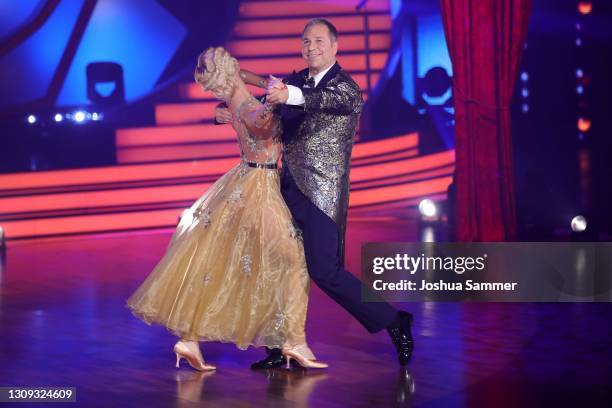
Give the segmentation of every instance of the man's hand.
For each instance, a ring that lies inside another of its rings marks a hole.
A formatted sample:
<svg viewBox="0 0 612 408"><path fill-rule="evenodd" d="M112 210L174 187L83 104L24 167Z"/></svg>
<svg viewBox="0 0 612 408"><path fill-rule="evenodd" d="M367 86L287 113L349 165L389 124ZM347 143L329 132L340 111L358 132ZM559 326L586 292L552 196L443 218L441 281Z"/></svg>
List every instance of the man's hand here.
<svg viewBox="0 0 612 408"><path fill-rule="evenodd" d="M222 124L226 124L231 123L233 122L233 118L231 112L228 108L221 107L217 107L215 110L215 119L217 123Z"/></svg>
<svg viewBox="0 0 612 408"><path fill-rule="evenodd" d="M268 82L266 102L270 104L284 104L288 99L289 93L286 85L280 79L270 75Z"/></svg>
<svg viewBox="0 0 612 408"><path fill-rule="evenodd" d="M287 102L289 95L288 90L287 88L283 89L279 89L275 88L267 91L267 95L266 101L271 104L283 104Z"/></svg>

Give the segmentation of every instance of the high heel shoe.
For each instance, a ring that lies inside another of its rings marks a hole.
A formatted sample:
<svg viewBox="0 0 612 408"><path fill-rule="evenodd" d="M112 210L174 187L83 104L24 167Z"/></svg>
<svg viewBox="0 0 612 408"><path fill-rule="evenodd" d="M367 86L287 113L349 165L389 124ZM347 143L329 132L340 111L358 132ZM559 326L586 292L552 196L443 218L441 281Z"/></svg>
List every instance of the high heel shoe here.
<svg viewBox="0 0 612 408"><path fill-rule="evenodd" d="M176 367L179 368L181 358L183 358L188 362L190 366L196 370L201 371L211 371L216 370L216 367L205 363L202 358L192 351L183 341L179 341L174 346L173 350L176 355Z"/></svg>
<svg viewBox="0 0 612 408"><path fill-rule="evenodd" d="M296 346L291 348L285 348L282 350L282 354L286 359L286 367L288 370L291 369L291 359L294 359L301 367L306 368L316 368L320 369L328 367L328 364L315 360L308 359L302 354L300 352Z"/></svg>

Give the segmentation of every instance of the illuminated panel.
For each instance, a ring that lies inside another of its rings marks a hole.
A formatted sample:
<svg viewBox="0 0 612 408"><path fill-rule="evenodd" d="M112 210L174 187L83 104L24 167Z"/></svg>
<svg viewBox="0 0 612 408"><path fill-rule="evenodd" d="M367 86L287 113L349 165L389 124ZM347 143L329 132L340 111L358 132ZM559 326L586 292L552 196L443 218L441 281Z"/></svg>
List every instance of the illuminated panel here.
<svg viewBox="0 0 612 408"><path fill-rule="evenodd" d="M438 66L444 68L449 76L452 76L452 66L447 48L442 19L440 14L432 14L434 15L419 16L417 22L417 36L418 40L417 45L418 58L417 59L417 76L422 78L432 68Z"/></svg>
<svg viewBox="0 0 612 408"><path fill-rule="evenodd" d="M117 161L122 164L129 163L147 162L171 160L182 160L190 158L202 158L226 156L239 156L239 149L234 135L230 141L216 143L216 142L194 145L179 145L179 141L175 145L171 144L174 140L169 138L164 145L121 147L117 149ZM378 141L355 144L352 156L353 164L364 164L370 162L379 162L383 160L395 160L415 156L418 152L418 139L417 134L407 135ZM385 157L377 157L383 153Z"/></svg>
<svg viewBox="0 0 612 408"><path fill-rule="evenodd" d="M163 71L187 33L187 29L155 0L98 0L78 48L57 101L58 105L71 105L87 103L86 92L86 67L88 63L99 61L107 61L119 63L123 68L126 100L130 101L145 95L152 90Z"/></svg>
<svg viewBox="0 0 612 408"><path fill-rule="evenodd" d="M339 13L355 13L355 7L358 3L354 1L270 1L244 2L240 7L240 15L243 17L257 17L278 16L301 15L308 15L325 16L331 18L330 14ZM369 0L367 4L368 11L389 11L389 1L385 0Z"/></svg>
<svg viewBox="0 0 612 408"><path fill-rule="evenodd" d="M90 233L97 232L175 226L178 217L185 208L163 210L75 216L12 221L5 221L1 224L5 230L7 238L11 239L25 237L79 233ZM452 179L450 176L414 183L409 183L372 189L353 191L350 200L351 208L364 208L381 205L388 201L392 205L402 200L407 200L404 205L412 199L425 196L431 197L445 192Z"/></svg>
<svg viewBox="0 0 612 408"><path fill-rule="evenodd" d="M19 188L33 188L53 186L116 182L190 176L209 174L215 174L206 170L211 167L229 168L227 164L235 163L235 159L219 159L190 162L167 163L152 165L124 166L114 166L102 168L77 169L42 172L31 172L0 175L0 186L7 190ZM356 144L353 150L353 157L358 159L373 155L391 152L393 147L403 149L413 146L418 142L418 134L410 134L395 138ZM231 126L211 126L217 129L229 129L233 132ZM128 134L124 135L130 142L140 142L137 140L129 140L129 131L133 130L124 129ZM235 138L234 133L231 138Z"/></svg>
<svg viewBox="0 0 612 408"><path fill-rule="evenodd" d="M193 200L203 193L203 185L186 185L125 188L93 191L71 192L0 198L0 207L6 213L25 213L33 211L49 211L76 208L94 208L108 206L139 204L168 201ZM362 181L375 181L382 177L403 176L391 182L395 183L410 181L416 178L423 178L428 176L423 171L440 167L452 160L454 154L434 154L410 160L359 167L351 170L351 184ZM216 167L207 175L218 176L230 169ZM452 166L446 168L444 175L448 175L452 170ZM382 180L376 182L389 184L390 180ZM415 172L422 172L409 177L403 177ZM361 190L366 186L362 183L357 191ZM433 172L431 176L438 174ZM237 159L231 162L236 163Z"/></svg>
<svg viewBox="0 0 612 408"><path fill-rule="evenodd" d="M3 74L0 78L0 107L12 105L45 97L56 69L59 64L69 38L83 4L85 0L66 0L60 2L52 14L42 27L0 60L0 70ZM17 6L13 3L21 3L21 1L2 1L2 9L8 12L12 18L11 8L24 6Z"/></svg>
<svg viewBox="0 0 612 408"><path fill-rule="evenodd" d="M362 217L372 218L372 216L379 217L386 214L391 216L394 218L420 217L417 207L421 200L426 197L436 202L446 201L447 197L446 191L441 193L433 193L411 198L402 199L395 201L376 204L372 204L358 207L351 207L349 213L349 218L364 218Z"/></svg>
<svg viewBox="0 0 612 408"><path fill-rule="evenodd" d="M235 141L237 137L234 129L230 126L222 126L211 124L203 124L201 125L192 125L136 128L120 129L116 133L116 143L117 147L133 146L162 145L193 142L226 141Z"/></svg>
<svg viewBox="0 0 612 408"><path fill-rule="evenodd" d="M273 24L266 20L238 21L234 27L233 31L234 35L244 37L274 35L301 36L303 28L310 18L295 18L293 19L275 19ZM338 16L330 19L339 31L341 45L343 41L342 33L349 31L364 31L363 16ZM369 17L369 26L370 30L391 30L391 18L387 15L374 15Z"/></svg>
<svg viewBox="0 0 612 408"><path fill-rule="evenodd" d="M238 163L238 159L232 158L206 160L169 163L149 164L102 167L82 169L59 170L53 171L0 174L0 185L3 190L40 188L47 187L81 185L123 182L145 180L160 180L170 178L174 178L213 175L217 175L225 172Z"/></svg>
<svg viewBox="0 0 612 408"><path fill-rule="evenodd" d="M454 165L450 165L431 170L425 170L410 174L397 176L387 179L375 179L351 184L351 188L358 189L364 189L368 188L379 187L383 185L404 183L418 180L422 180L440 177L443 176L452 176L454 169Z"/></svg>
<svg viewBox="0 0 612 408"><path fill-rule="evenodd" d="M258 39L254 40L234 40L228 46L230 53L241 61L241 58L246 57L269 55L289 55L294 54L301 55L301 40L298 36L291 38ZM361 35L347 35L340 38L340 48L343 52L354 51L365 51L365 37L362 33ZM369 45L371 50L385 50L389 48L390 44L390 36L387 34L371 34L369 37L370 44Z"/></svg>
<svg viewBox="0 0 612 408"><path fill-rule="evenodd" d="M379 178L405 174L443 166L450 164L454 162L454 151L446 151L444 152L418 157L408 160L395 161L371 165L367 165L351 168L350 175L351 182L357 182L367 180L374 180Z"/></svg>
<svg viewBox="0 0 612 408"><path fill-rule="evenodd" d="M3 212L12 213L23 213L41 211L51 211L71 209L85 209L136 204L143 204L178 201L182 200L193 201L204 193L211 183L200 183L196 184L176 185L141 188L131 188L112 190L89 191L38 195L34 196L25 196L6 198L0 198L0 206Z"/></svg>
<svg viewBox="0 0 612 408"><path fill-rule="evenodd" d="M39 236L72 234L77 233L88 233L123 230L175 226L178 219L184 208L176 208L154 211L132 212L78 216L59 218L49 218L15 221L7 221L2 224L8 239Z"/></svg>
<svg viewBox="0 0 612 408"><path fill-rule="evenodd" d="M8 37L14 34L33 19L39 12L46 0L22 0L15 2L4 1L0 2L0 41L4 41Z"/></svg>
<svg viewBox="0 0 612 408"><path fill-rule="evenodd" d="M404 160L413 158L419 154L417 146L409 149L396 152L386 153L379 156L372 156L355 159L351 161L352 166L359 166L368 164L372 164L394 160Z"/></svg>
<svg viewBox="0 0 612 408"><path fill-rule="evenodd" d="M155 113L156 123L159 125L188 123L193 123L205 119L214 120L215 109L219 102L214 101L212 102L184 103L170 104L160 104L155 106Z"/></svg>
<svg viewBox="0 0 612 408"><path fill-rule="evenodd" d="M242 68L252 71L261 75L273 74L284 75L288 75L294 70L300 70L306 67L304 61L301 57L277 57L275 58L249 59L245 59L239 62ZM339 52L338 57L338 63L347 71L365 71L366 65L365 55L361 54L353 55L343 55ZM387 57L387 52L375 52L370 55L371 67L372 70L380 70L384 68Z"/></svg>
<svg viewBox="0 0 612 408"><path fill-rule="evenodd" d="M132 163L192 159L196 158L200 159L225 156L232 156L238 158L240 153L236 142L227 142L225 143L210 143L202 145L189 145L169 146L147 147L135 147L118 149L116 153L117 157L117 162L121 164Z"/></svg>
<svg viewBox="0 0 612 408"><path fill-rule="evenodd" d="M452 176L438 178L417 182L408 183L369 189L351 191L350 198L350 206L355 207L394 201L430 195L431 194L446 192L448 187L452 181Z"/></svg>
<svg viewBox="0 0 612 408"><path fill-rule="evenodd" d="M410 134L396 137L373 141L358 143L354 145L352 152L352 159L358 159L369 156L382 154L404 149L418 146L418 133L412 133Z"/></svg>

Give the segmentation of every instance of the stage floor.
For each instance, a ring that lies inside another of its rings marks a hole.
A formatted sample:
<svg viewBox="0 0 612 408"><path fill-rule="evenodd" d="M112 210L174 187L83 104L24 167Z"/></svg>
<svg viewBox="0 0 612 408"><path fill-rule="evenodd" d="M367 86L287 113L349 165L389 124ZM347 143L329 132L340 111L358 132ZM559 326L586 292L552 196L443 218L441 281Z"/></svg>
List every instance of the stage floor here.
<svg viewBox="0 0 612 408"><path fill-rule="evenodd" d="M612 318L612 304L477 304L431 303L399 305L415 315L415 356L406 370L399 369L387 333L370 334L313 285L307 327L309 341L318 358L331 364L329 370L251 372L248 364L264 355L262 350L241 351L229 344L202 344L206 359L219 367L216 373L197 373L184 364L177 371L172 348L176 338L160 326L149 326L134 318L123 303L154 266L168 243L170 230L127 234L112 234L10 243L0 275L0 386L68 386L77 388L77 406L106 407L149 407L200 406L223 407L302 406L325 407L369 406L484 407L545 406L611 406L612 402ZM354 220L349 223L347 246L347 266L358 273L360 244L369 241L414 241L419 234L414 221Z"/></svg>

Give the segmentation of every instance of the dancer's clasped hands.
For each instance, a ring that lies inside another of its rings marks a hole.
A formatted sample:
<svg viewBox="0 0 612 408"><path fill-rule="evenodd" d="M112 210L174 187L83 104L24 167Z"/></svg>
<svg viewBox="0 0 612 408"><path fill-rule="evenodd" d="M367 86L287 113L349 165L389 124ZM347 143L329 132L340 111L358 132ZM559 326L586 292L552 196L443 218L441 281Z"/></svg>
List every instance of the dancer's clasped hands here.
<svg viewBox="0 0 612 408"><path fill-rule="evenodd" d="M270 74L266 91L267 95L266 101L270 104L284 104L288 99L289 94L287 86L283 83L281 79L277 78Z"/></svg>

